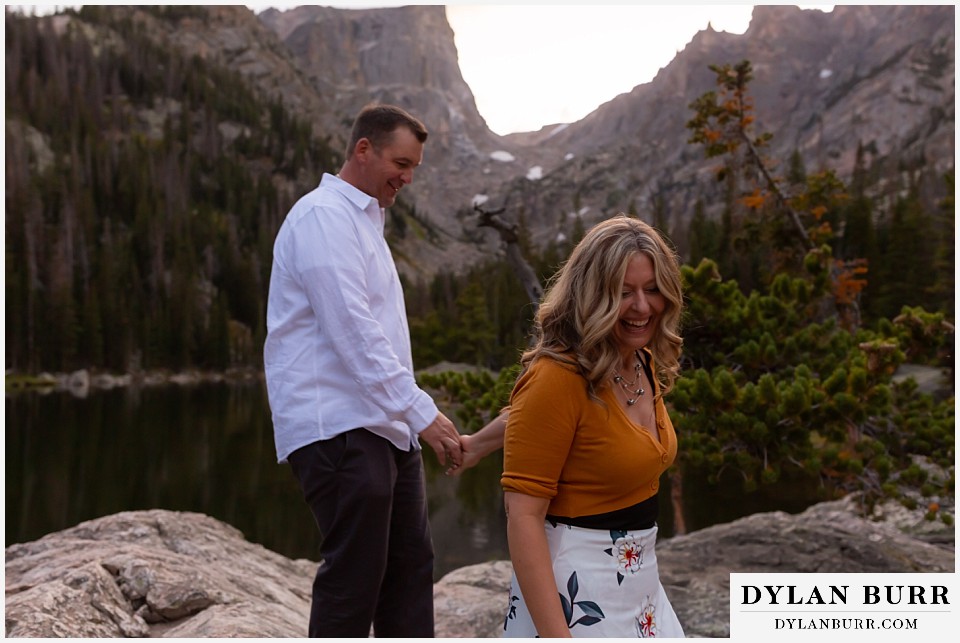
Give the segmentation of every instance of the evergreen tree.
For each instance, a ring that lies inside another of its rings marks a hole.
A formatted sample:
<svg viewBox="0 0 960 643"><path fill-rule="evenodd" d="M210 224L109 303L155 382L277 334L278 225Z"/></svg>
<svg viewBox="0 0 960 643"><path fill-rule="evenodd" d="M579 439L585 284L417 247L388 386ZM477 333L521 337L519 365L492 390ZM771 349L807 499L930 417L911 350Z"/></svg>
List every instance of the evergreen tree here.
<svg viewBox="0 0 960 643"><path fill-rule="evenodd" d="M955 186L954 170L943 177L947 190L947 196L942 200L935 216L934 245L932 269L934 273L933 283L927 287L927 294L930 309L945 312L952 320L955 316L955 299L956 295L955 278Z"/></svg>
<svg viewBox="0 0 960 643"><path fill-rule="evenodd" d="M688 232L689 248L688 264L697 265L705 258L715 258L723 256L721 249L721 235L720 224L706 217L703 200L698 198Z"/></svg>
<svg viewBox="0 0 960 643"><path fill-rule="evenodd" d="M891 318L904 306L928 305L926 294L933 285L935 274L933 266L933 248L932 228L915 191L911 191L905 196L897 198L890 216L889 224L880 234L879 243L882 260L878 269L880 284L875 294L877 311L883 317Z"/></svg>
<svg viewBox="0 0 960 643"><path fill-rule="evenodd" d="M294 196L309 189L309 183L294 184L294 176L314 177L337 160L326 141L286 110L276 97L259 96L242 76L201 58L185 58L174 48L161 46L123 9L86 6L73 16L91 28L54 31L51 18L6 15L7 113L12 135L7 137L7 238L8 366L29 371L90 367L117 370L145 367L189 367L207 363L205 337L210 322L223 327L213 335L227 337L233 321L249 327L261 340L265 332L263 314L273 237ZM171 107L159 128L144 128L141 113ZM224 121L243 126L244 135L229 143L219 132ZM97 43L97 54L85 34L111 29L118 39ZM229 289L230 297L198 296L200 285ZM23 144L28 135L42 142L53 162ZM226 316L210 315L214 301L232 302ZM205 16L207 9L196 6L190 12ZM276 165L262 164L275 151ZM275 180L280 176L285 188L278 192ZM246 351L251 360L259 361L258 352ZM164 9L145 9L165 18Z"/></svg>
<svg viewBox="0 0 960 643"><path fill-rule="evenodd" d="M789 162L789 168L786 177L789 184L796 187L803 186L806 182L807 178L807 174L803 158L798 149L794 149Z"/></svg>

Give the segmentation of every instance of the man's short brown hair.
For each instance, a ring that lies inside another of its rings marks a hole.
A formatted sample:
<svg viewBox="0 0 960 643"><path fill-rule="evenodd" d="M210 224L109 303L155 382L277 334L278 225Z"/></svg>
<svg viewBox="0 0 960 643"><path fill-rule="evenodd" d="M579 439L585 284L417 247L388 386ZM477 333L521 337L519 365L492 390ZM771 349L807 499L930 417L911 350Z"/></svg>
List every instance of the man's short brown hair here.
<svg viewBox="0 0 960 643"><path fill-rule="evenodd" d="M393 132L399 127L403 126L408 128L415 136L420 143L424 143L428 136L427 130L421 121L411 115L401 108L393 105L381 104L372 104L363 108L355 119L347 149L347 159L351 156L359 140L366 137L377 152L390 142Z"/></svg>

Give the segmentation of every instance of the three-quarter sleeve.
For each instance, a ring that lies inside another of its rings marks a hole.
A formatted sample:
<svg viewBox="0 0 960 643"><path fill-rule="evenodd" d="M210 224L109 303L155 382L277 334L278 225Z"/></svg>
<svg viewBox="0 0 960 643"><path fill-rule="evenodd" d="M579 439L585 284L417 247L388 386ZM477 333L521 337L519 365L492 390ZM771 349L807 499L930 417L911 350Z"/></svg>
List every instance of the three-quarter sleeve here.
<svg viewBox="0 0 960 643"><path fill-rule="evenodd" d="M511 396L510 411L504 436L504 470L501 480L503 490L551 500L557 495L558 483L567 460L579 421L585 391L576 392L584 387L583 379L570 369L550 359L539 359L519 379Z"/></svg>

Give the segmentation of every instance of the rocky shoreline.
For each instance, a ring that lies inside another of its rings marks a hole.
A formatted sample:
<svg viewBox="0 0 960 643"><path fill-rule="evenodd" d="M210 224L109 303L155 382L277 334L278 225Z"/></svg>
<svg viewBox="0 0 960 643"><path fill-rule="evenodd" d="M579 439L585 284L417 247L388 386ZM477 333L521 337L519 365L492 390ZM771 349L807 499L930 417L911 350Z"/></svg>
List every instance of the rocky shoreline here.
<svg viewBox="0 0 960 643"><path fill-rule="evenodd" d="M116 513L29 542L6 547L6 636L16 637L304 637L315 562L289 559L248 541L233 527L203 514L156 510ZM818 504L797 515L776 512L759 514L662 541L657 545L662 580L689 637L729 637L729 572L803 573L954 572L954 528L892 503L882 506L869 521L859 515L855 496L840 500ZM497 637L501 634L511 567L508 561L494 561L451 571L435 585L436 632L438 637L461 638Z"/></svg>
<svg viewBox="0 0 960 643"><path fill-rule="evenodd" d="M166 370L144 371L134 373L116 374L82 369L69 373L49 373L45 372L35 375L20 375L10 372L6 373L6 393L21 391L54 392L66 392L76 397L85 398L93 390L109 390L122 387L147 387L169 385L194 385L208 383L235 382L249 382L263 380L263 370L251 367L239 367L220 371L204 371L193 369L176 372Z"/></svg>
<svg viewBox="0 0 960 643"><path fill-rule="evenodd" d="M232 368L222 371L206 371L195 369L174 372L166 369L120 374L115 374L97 370L81 369L68 373L52 373L44 372L34 375L21 374L6 371L6 388L8 392L17 391L67 392L79 397L85 397L93 390L109 390L114 388L135 386L188 385L211 383L264 380L262 368L245 366ZM895 382L912 378L918 383L918 390L935 395L952 393L951 380L943 369L913 364L901 364L893 378ZM477 366L446 362L442 362L422 370L426 373L453 371L477 371Z"/></svg>

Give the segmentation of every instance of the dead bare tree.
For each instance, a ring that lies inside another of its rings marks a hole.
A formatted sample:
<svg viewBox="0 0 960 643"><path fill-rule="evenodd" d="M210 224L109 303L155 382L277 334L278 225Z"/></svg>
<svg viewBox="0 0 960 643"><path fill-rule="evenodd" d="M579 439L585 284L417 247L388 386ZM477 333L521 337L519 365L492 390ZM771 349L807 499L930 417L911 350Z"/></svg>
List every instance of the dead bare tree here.
<svg viewBox="0 0 960 643"><path fill-rule="evenodd" d="M522 285L536 312L544 291L536 273L523 256L519 246L519 237L516 223L509 222L498 216L506 211L506 207L491 211L484 210L479 204L474 204L474 210L480 214L479 226L493 228L498 232L501 240L504 244L507 260Z"/></svg>

